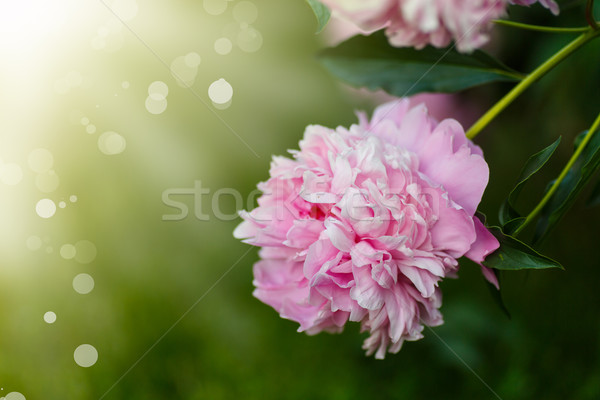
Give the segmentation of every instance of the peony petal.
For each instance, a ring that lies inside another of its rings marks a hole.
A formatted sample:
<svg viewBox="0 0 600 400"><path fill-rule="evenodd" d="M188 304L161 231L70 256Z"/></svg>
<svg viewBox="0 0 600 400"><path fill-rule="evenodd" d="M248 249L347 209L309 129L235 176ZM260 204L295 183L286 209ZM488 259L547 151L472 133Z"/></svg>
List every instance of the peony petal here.
<svg viewBox="0 0 600 400"><path fill-rule="evenodd" d="M472 154L468 146L462 145L455 153L453 149L455 134L464 136L464 132L451 131L449 124L443 129L437 128L427 141L419 153L420 169L424 174L435 182L442 185L445 190L449 193L450 199L465 209L470 215L474 214L480 201L489 178L489 170L486 162L481 156Z"/></svg>
<svg viewBox="0 0 600 400"><path fill-rule="evenodd" d="M350 290L350 297L358 303L362 307L368 310L376 310L381 308L384 303L385 290L383 289L371 278L370 267L364 267L360 268L356 267L352 269L355 277L356 286Z"/></svg>
<svg viewBox="0 0 600 400"><path fill-rule="evenodd" d="M489 231L478 218L473 218L476 235L476 239L469 251L464 255L477 263L481 263L484 260L486 256L498 249L500 245L498 241Z"/></svg>
<svg viewBox="0 0 600 400"><path fill-rule="evenodd" d="M354 245L354 234L349 231L342 223L336 220L332 219L326 219L325 224L326 232L332 244L338 249L345 252L349 252Z"/></svg>
<svg viewBox="0 0 600 400"><path fill-rule="evenodd" d="M257 227L251 222L245 220L238 225L233 232L233 236L237 239L244 239L253 237L257 232ZM242 212L246 214L248 213Z"/></svg>
<svg viewBox="0 0 600 400"><path fill-rule="evenodd" d="M323 230L323 222L318 220L294 220L292 228L287 232L286 239L283 243L286 246L301 249L308 248L313 243L318 240L320 232Z"/></svg>
<svg viewBox="0 0 600 400"><path fill-rule="evenodd" d="M369 243L365 241L361 241L352 247L350 251L350 255L352 259L353 264L359 267L376 263L380 262L384 253L373 248Z"/></svg>
<svg viewBox="0 0 600 400"><path fill-rule="evenodd" d="M337 199L341 198L343 194L346 190L352 184L354 180L353 172L349 162L345 157L339 156L335 158L335 162L332 169L333 173L333 178L331 182L331 191Z"/></svg>
<svg viewBox="0 0 600 400"><path fill-rule="evenodd" d="M439 278L426 271L420 269L415 267L409 266L399 266L400 270L403 275L411 281L420 293L424 298L428 298L432 296L435 290Z"/></svg>
<svg viewBox="0 0 600 400"><path fill-rule="evenodd" d="M485 279L489 282L496 287L497 290L500 290L498 280L493 270L487 267L483 266L481 266L482 273Z"/></svg>
<svg viewBox="0 0 600 400"><path fill-rule="evenodd" d="M408 299L405 294L400 285L396 285L392 290L387 292L385 305L387 314L389 319L389 334L390 340L394 343L400 341L407 329L407 323L414 318L415 312L415 304Z"/></svg>
<svg viewBox="0 0 600 400"><path fill-rule="evenodd" d="M321 239L315 242L309 247L303 267L303 273L306 278L311 279L322 267L325 263L335 258L339 254L339 250L333 246L330 241Z"/></svg>
<svg viewBox="0 0 600 400"><path fill-rule="evenodd" d="M431 229L431 237L434 248L445 251L453 257L458 258L462 256L470 250L472 244L476 238L476 233L472 217L471 219L464 210L454 208L441 203L438 210L438 220Z"/></svg>

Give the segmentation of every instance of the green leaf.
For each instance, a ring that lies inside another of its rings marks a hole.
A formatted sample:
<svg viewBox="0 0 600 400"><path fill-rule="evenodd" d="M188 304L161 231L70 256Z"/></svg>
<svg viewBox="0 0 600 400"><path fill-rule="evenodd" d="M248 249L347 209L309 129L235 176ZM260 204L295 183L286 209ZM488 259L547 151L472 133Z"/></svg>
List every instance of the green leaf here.
<svg viewBox="0 0 600 400"><path fill-rule="evenodd" d="M574 202L582 190L594 175L600 168L600 134L596 133L591 139L558 187L558 188L541 212L536 226L536 230L534 239L534 243L541 243L548 233L553 229L560 219L568 210ZM576 146L581 143L582 138L589 133L585 131L575 140Z"/></svg>
<svg viewBox="0 0 600 400"><path fill-rule="evenodd" d="M544 269L551 268L557 268L564 269L560 263L548 257L542 255L524 243L513 237L503 233L501 229L497 227L490 227L490 232L498 239L500 246L496 251L486 257L482 264L488 267L500 270Z"/></svg>
<svg viewBox="0 0 600 400"><path fill-rule="evenodd" d="M592 193L589 198L587 202L587 206L592 207L600 205L600 182L598 182L592 191Z"/></svg>
<svg viewBox="0 0 600 400"><path fill-rule="evenodd" d="M506 305L505 304L500 291L491 283L485 279L484 279L491 294L492 298L497 305L506 316L511 320L511 315ZM500 271L496 269L492 270L496 277L499 283L501 282Z"/></svg>
<svg viewBox="0 0 600 400"><path fill-rule="evenodd" d="M525 220L516 210L515 205L519 195L527 181L543 167L553 154L561 141L561 136L557 140L547 147L531 156L522 169L516 185L512 190L507 198L503 203L500 208L499 218L505 232L510 234L516 230Z"/></svg>
<svg viewBox="0 0 600 400"><path fill-rule="evenodd" d="M498 81L517 81L521 79L521 75L482 51L476 51L469 55L458 53L454 48L442 49L427 47L421 50L410 48L394 48L390 44L382 31L366 36L355 36L333 48L326 49L320 53L319 58L323 65L335 76L356 87L366 87L372 90L382 89L390 94L401 97L421 92L439 92L450 93L486 83Z"/></svg>
<svg viewBox="0 0 600 400"><path fill-rule="evenodd" d="M318 28L316 34L320 33L324 29L328 22L330 18L331 14L329 9L323 4L317 0L306 0L312 9L317 19L318 24Z"/></svg>
<svg viewBox="0 0 600 400"><path fill-rule="evenodd" d="M504 233L511 235L526 221L526 217L518 217L508 221L504 224L503 224L502 228Z"/></svg>

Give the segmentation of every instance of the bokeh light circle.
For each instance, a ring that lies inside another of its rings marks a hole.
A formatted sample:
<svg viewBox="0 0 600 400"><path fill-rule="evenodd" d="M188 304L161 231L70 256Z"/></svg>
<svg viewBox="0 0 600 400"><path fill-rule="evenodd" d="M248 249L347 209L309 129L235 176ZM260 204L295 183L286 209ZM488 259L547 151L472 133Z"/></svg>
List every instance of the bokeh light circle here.
<svg viewBox="0 0 600 400"><path fill-rule="evenodd" d="M168 95L169 91L168 85L165 83L161 81L154 81L149 85L148 90L148 94L152 96L153 95L158 95L163 97L164 98Z"/></svg>
<svg viewBox="0 0 600 400"><path fill-rule="evenodd" d="M60 249L60 253L61 257L68 260L74 258L76 254L76 247L71 244L64 244Z"/></svg>
<svg viewBox="0 0 600 400"><path fill-rule="evenodd" d="M150 113L156 115L162 114L166 109L168 105L167 99L163 97L158 99L153 97L153 95L151 95L146 98L145 105L146 110Z"/></svg>
<svg viewBox="0 0 600 400"><path fill-rule="evenodd" d="M203 0L203 5L206 12L211 15L219 15L223 13L227 8L227 0Z"/></svg>
<svg viewBox="0 0 600 400"><path fill-rule="evenodd" d="M4 400L26 400L26 398L22 393L18 392L9 392L4 398Z"/></svg>
<svg viewBox="0 0 600 400"><path fill-rule="evenodd" d="M90 275L85 273L81 273L74 277L72 284L75 291L80 294L86 294L90 293L93 289L95 285L94 279Z"/></svg>
<svg viewBox="0 0 600 400"><path fill-rule="evenodd" d="M87 240L81 240L76 242L74 247L76 251L75 258L76 261L83 264L88 264L92 262L96 257L97 253L97 249L95 245L91 242Z"/></svg>
<svg viewBox="0 0 600 400"><path fill-rule="evenodd" d="M58 187L60 183L60 179L53 169L49 171L44 173L38 174L35 179L35 185L41 192L48 193L54 192Z"/></svg>
<svg viewBox="0 0 600 400"><path fill-rule="evenodd" d="M28 249L34 251L39 250L42 246L42 241L40 237L33 235L29 237L28 237L26 241L26 245Z"/></svg>
<svg viewBox="0 0 600 400"><path fill-rule="evenodd" d="M210 85L208 90L208 94L211 101L217 104L225 104L232 100L233 92L233 88L225 79L221 78Z"/></svg>
<svg viewBox="0 0 600 400"><path fill-rule="evenodd" d="M246 27L248 28L243 29L237 34L236 43L242 51L250 53L258 51L262 47L263 39L261 33L257 30L251 27Z"/></svg>
<svg viewBox="0 0 600 400"><path fill-rule="evenodd" d="M185 64L191 68L196 68L200 65L201 61L201 59L200 55L194 52L189 52L184 58Z"/></svg>
<svg viewBox="0 0 600 400"><path fill-rule="evenodd" d="M36 205L36 213L41 217L46 219L51 217L55 214L56 210L56 204L50 199L45 198L38 201Z"/></svg>
<svg viewBox="0 0 600 400"><path fill-rule="evenodd" d="M56 321L57 317L55 313L51 311L49 311L45 313L43 317L44 321L49 324L53 324Z"/></svg>
<svg viewBox="0 0 600 400"><path fill-rule="evenodd" d="M98 353L94 346L87 344L82 344L75 349L74 354L74 359L77 365L85 368L93 366L97 362L98 358Z"/></svg>
<svg viewBox="0 0 600 400"><path fill-rule="evenodd" d="M98 147L101 152L107 155L116 155L121 153L125 150L126 146L126 141L124 137L117 133L112 131L107 131L100 136L98 140Z"/></svg>
<svg viewBox="0 0 600 400"><path fill-rule="evenodd" d="M216 40L214 44L214 48L216 53L220 55L226 55L230 53L232 49L232 42L227 38L222 37Z"/></svg>

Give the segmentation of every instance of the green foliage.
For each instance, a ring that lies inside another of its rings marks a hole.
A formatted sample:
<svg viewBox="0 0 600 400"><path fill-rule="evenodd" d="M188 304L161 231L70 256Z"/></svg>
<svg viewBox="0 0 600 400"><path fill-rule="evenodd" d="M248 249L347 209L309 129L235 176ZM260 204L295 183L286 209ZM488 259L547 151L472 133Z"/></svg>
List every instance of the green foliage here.
<svg viewBox="0 0 600 400"><path fill-rule="evenodd" d="M557 268L564 269L561 264L554 260L539 253L521 241L513 237L502 232L500 228L491 226L490 230L500 243L500 247L494 252L486 257L482 264L488 267L500 270L544 269L553 268Z"/></svg>
<svg viewBox="0 0 600 400"><path fill-rule="evenodd" d="M526 163L520 174L516 185L512 190L507 198L500 207L499 218L503 228L503 231L509 234L513 233L516 229L520 227L525 220L516 210L515 205L518 198L526 182L542 168L551 157L561 141L561 136L557 140L547 147L531 156Z"/></svg>
<svg viewBox="0 0 600 400"><path fill-rule="evenodd" d="M546 236L551 231L577 198L581 191L600 168L600 134L595 134L591 139L559 185L556 191L541 212L536 227L534 243L540 243ZM577 136L575 143L577 148L583 139L588 134L594 133L586 131Z"/></svg>
<svg viewBox="0 0 600 400"><path fill-rule="evenodd" d="M598 182L592 191L592 193L589 198L587 204L588 206L593 207L599 205L600 205L600 182Z"/></svg>
<svg viewBox="0 0 600 400"><path fill-rule="evenodd" d="M319 58L322 63L334 76L356 87L365 87L372 90L382 89L392 95L401 97L422 92L439 92L448 93L460 91L475 86L496 81L517 81L521 79L520 75L489 55L481 51L476 51L471 54L460 54L452 47L445 49L427 47L421 50L410 48L397 48L390 46L383 32L379 32L366 36L355 36L335 47L327 49L320 53Z"/></svg>
<svg viewBox="0 0 600 400"><path fill-rule="evenodd" d="M316 33L320 33L326 26L330 18L331 14L329 9L323 4L317 0L306 0L312 9L317 19L318 27Z"/></svg>
<svg viewBox="0 0 600 400"><path fill-rule="evenodd" d="M511 319L511 315L502 297L501 291L497 289L495 285L494 285L485 279L484 280L488 288L493 300L500 309L507 317L509 319ZM492 270L496 277L501 288L501 282L500 271L496 269Z"/></svg>

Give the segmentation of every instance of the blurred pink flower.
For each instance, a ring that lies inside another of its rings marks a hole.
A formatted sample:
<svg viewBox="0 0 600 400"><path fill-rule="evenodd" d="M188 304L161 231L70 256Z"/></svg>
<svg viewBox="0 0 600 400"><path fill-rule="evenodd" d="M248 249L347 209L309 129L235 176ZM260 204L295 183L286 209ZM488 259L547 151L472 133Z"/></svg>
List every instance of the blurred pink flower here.
<svg viewBox="0 0 600 400"><path fill-rule="evenodd" d="M334 130L319 126L308 126L298 151L292 151L293 159L274 157L268 180L257 185L263 194L258 200L258 207L250 212L242 212L243 221L234 232L234 236L260 248L260 260L254 266L254 296L275 309L283 317L300 323L299 330L312 334L322 331L340 332L347 321L361 322L362 330L370 333L362 348L382 359L387 351L398 352L404 341L421 339L424 325L434 326L442 324L440 282L444 277L456 275L459 257L466 256L478 262L498 247L498 242L474 215L488 181L488 167L479 148L466 139L463 129L456 120L446 119L438 123L429 116L423 103L412 108L408 100L404 99L379 106L370 122L364 114L359 114L360 124ZM484 274L497 286L493 273L484 267Z"/></svg>
<svg viewBox="0 0 600 400"><path fill-rule="evenodd" d="M530 5L538 0L322 0L333 12L350 21L367 32L385 28L389 41L393 46L422 48L428 44L438 47L446 47L453 39L459 52L470 52L489 41L488 33L491 21L505 15L508 4ZM558 5L552 0L540 0L541 4L550 9L554 14L558 14Z"/></svg>

